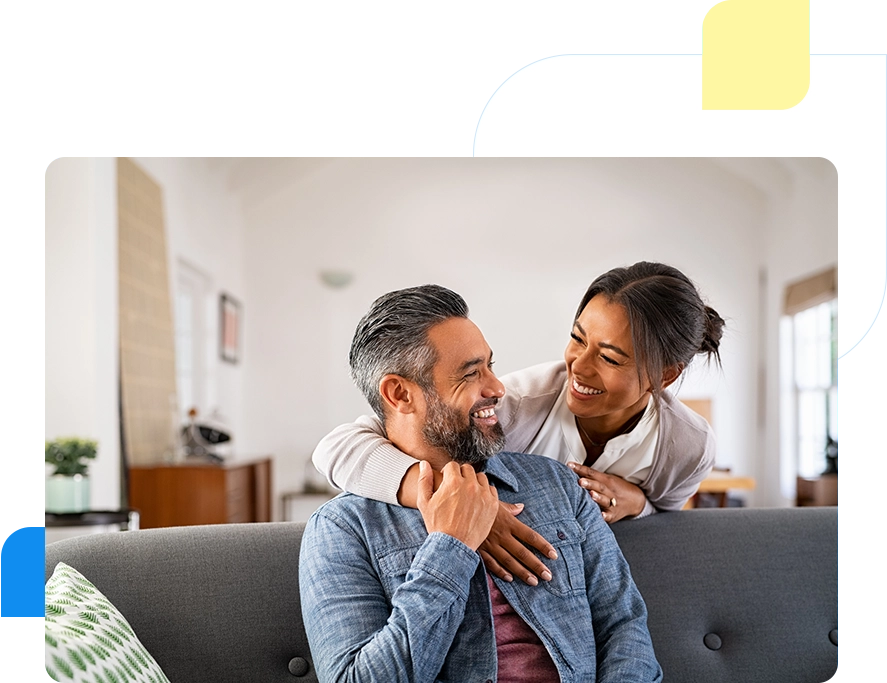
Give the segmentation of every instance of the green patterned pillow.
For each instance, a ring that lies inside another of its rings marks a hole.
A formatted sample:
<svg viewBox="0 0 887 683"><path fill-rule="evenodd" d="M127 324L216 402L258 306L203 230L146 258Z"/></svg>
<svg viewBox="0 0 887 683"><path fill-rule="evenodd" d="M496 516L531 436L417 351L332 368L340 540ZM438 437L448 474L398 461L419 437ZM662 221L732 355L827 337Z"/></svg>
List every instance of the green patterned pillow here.
<svg viewBox="0 0 887 683"><path fill-rule="evenodd" d="M170 683L157 663L140 642L124 617L97 588L76 570L63 563L58 563L45 588L45 663L47 672L54 681L85 683L121 683L133 681L141 683Z"/></svg>

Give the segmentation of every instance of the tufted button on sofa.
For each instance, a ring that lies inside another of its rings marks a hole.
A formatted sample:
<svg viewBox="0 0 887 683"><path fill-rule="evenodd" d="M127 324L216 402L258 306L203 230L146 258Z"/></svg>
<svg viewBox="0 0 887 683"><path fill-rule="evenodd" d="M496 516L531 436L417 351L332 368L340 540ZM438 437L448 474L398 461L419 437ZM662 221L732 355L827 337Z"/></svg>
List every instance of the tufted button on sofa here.
<svg viewBox="0 0 887 683"><path fill-rule="evenodd" d="M306 659L302 657L295 657L290 660L288 667L289 673L296 677L304 677L310 670L310 665Z"/></svg>
<svg viewBox="0 0 887 683"><path fill-rule="evenodd" d="M694 509L616 523L612 528L648 606L650 633L667 683L816 683L830 679L837 669L837 508L757 509ZM298 563L303 524L290 522L179 527L85 536L52 543L46 547L46 579L61 560L83 573L125 616L140 639L173 683L286 683L318 681L302 623L298 586Z"/></svg>

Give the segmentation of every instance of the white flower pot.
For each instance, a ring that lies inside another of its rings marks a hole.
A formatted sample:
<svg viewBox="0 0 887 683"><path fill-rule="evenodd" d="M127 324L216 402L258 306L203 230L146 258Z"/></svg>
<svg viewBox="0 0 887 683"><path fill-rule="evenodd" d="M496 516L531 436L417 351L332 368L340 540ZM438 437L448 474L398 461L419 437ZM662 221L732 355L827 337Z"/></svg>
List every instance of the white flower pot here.
<svg viewBox="0 0 887 683"><path fill-rule="evenodd" d="M45 512L60 513L82 512L90 509L89 482L88 477L78 474L73 476L59 475L54 475L46 479L45 496Z"/></svg>

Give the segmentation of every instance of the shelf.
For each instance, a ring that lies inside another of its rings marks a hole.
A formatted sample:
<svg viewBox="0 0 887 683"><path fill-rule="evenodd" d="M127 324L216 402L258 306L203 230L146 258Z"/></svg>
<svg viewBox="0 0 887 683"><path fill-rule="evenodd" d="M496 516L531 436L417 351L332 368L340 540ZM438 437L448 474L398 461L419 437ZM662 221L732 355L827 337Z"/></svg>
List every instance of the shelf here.
<svg viewBox="0 0 887 683"><path fill-rule="evenodd" d="M61 513L45 512L45 527L50 528L119 525L129 530L137 530L139 526L139 512L134 509L123 509L119 510L94 510L72 513Z"/></svg>

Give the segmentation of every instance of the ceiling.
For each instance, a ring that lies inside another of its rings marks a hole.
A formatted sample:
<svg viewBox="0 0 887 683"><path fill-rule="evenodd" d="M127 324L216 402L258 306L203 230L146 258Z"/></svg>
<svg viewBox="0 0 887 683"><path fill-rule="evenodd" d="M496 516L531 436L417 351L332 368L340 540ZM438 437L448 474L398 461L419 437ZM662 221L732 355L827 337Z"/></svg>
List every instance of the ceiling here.
<svg viewBox="0 0 887 683"><path fill-rule="evenodd" d="M206 166L211 172L220 174L229 190L240 195L245 203L256 202L315 173L321 169L336 162L338 158L310 157L212 157L204 159ZM701 159L716 165L740 181L768 197L789 194L797 176L808 175L820 176L834 171L827 160L815 158L713 157Z"/></svg>

